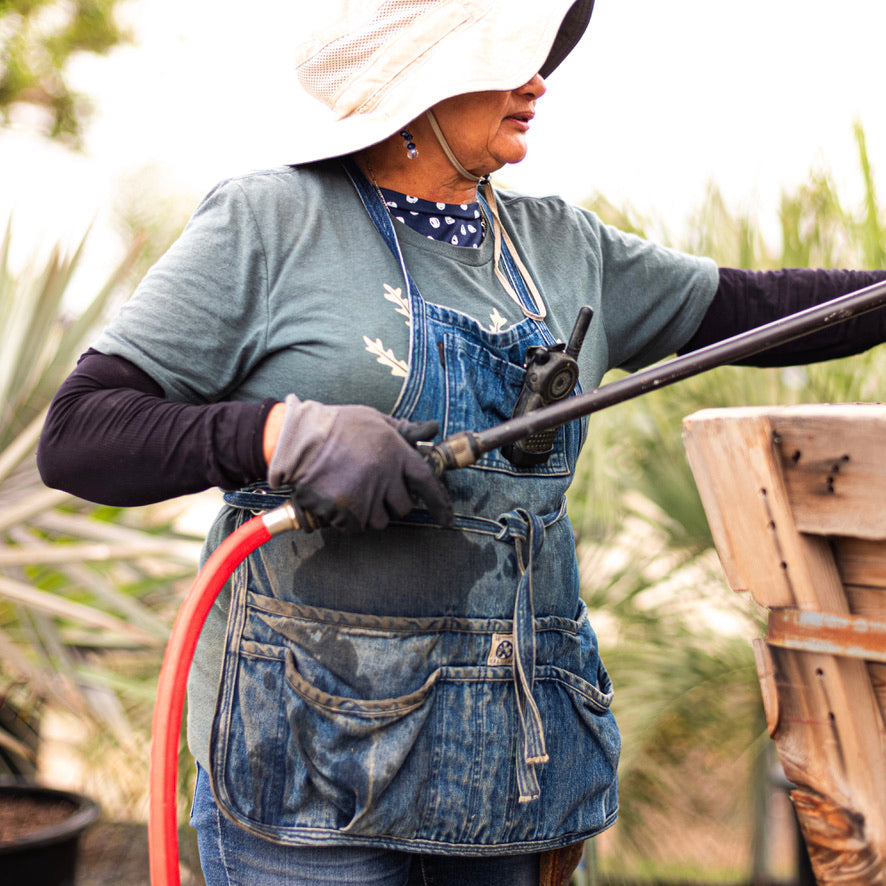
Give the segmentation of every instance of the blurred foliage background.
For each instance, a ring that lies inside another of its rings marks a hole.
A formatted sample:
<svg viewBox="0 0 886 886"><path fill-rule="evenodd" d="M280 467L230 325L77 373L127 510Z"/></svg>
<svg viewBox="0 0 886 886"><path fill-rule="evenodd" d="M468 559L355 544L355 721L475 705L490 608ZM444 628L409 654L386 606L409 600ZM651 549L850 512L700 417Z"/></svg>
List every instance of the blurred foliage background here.
<svg viewBox="0 0 886 886"><path fill-rule="evenodd" d="M750 600L731 593L725 586L682 443L681 419L699 409L714 406L879 401L886 367L886 351L878 348L857 357L780 370L725 366L591 416L588 441L569 501L578 532L584 591L616 689L614 709L623 729L624 749L621 767L621 818L613 830L598 841L600 869L613 873L704 878L789 877L794 858L774 843L785 835L774 831L771 818L779 812L778 779L763 718L750 640L764 633L765 619ZM858 207L844 207L829 172L813 170L800 190L782 195L780 214L781 248L764 243L756 218L729 211L714 184L693 218L688 242L670 242L666 230L659 238L680 249L713 257L722 266L764 269L787 267L883 268L886 232L861 123L854 129L865 196ZM612 205L601 196L588 203L607 221L641 234L662 225Z"/></svg>
<svg viewBox="0 0 886 886"><path fill-rule="evenodd" d="M0 0L0 118L7 124L12 109L23 105L43 112L38 126L43 133L72 147L80 147L82 131L91 111L90 99L71 87L68 71L70 60L81 53L103 55L131 38L129 33L119 25L116 15L119 0L73 0L67 3L56 0Z"/></svg>

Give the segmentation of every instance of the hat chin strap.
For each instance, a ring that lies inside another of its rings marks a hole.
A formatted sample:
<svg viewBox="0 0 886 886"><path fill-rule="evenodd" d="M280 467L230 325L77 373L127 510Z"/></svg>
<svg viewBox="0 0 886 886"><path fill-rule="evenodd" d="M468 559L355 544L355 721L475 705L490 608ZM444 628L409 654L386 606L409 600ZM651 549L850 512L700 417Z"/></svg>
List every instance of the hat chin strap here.
<svg viewBox="0 0 886 886"><path fill-rule="evenodd" d="M486 177L477 176L465 169L455 156L444 135L432 110L428 108L426 115L441 147L456 171L467 180L490 185L485 189L492 217L494 252L494 266L496 277L512 299L521 309L525 316L542 321L546 315L546 309L540 293L521 259L517 250L500 220L494 189ZM510 280L501 265L502 239L506 242L512 258L530 293L536 309L532 312L523 304Z"/></svg>
<svg viewBox="0 0 886 886"><path fill-rule="evenodd" d="M478 183L482 181L483 177L477 176L469 171L459 162L447 141L432 110L428 108L426 115L431 125L433 131L439 143L445 154L458 173L466 179Z"/></svg>

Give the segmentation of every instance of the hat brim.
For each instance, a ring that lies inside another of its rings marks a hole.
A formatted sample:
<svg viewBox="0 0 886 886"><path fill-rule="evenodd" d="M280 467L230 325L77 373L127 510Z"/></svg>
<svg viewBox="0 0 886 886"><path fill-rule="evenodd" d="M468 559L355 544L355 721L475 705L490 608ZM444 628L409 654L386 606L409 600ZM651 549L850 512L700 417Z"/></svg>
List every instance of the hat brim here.
<svg viewBox="0 0 886 886"><path fill-rule="evenodd" d="M302 132L288 162L294 165L351 154L384 140L440 101L464 93L513 89L527 82L538 72L545 78L558 67L579 41L587 28L595 0L547 0L541 12L537 0L531 0L536 21L530 30L511 0L494 14L484 15L473 33L461 33L453 40L449 56L444 41L422 56L413 67L388 88L371 112L336 118L333 112L318 102L312 111L310 123ZM510 30L514 36L510 41L504 35ZM443 63L453 61L451 69Z"/></svg>
<svg viewBox="0 0 886 886"><path fill-rule="evenodd" d="M577 0L568 11L561 24L545 62L538 71L545 79L556 69L575 47L587 29L594 6L594 0Z"/></svg>

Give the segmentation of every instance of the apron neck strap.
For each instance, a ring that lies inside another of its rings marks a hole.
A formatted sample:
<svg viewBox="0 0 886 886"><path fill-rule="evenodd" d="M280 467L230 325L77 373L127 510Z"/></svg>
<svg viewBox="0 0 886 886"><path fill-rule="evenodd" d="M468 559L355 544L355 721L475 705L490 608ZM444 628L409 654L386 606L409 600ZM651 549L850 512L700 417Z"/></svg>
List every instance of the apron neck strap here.
<svg viewBox="0 0 886 886"><path fill-rule="evenodd" d="M491 219L493 234L494 266L496 277L513 301L518 305L525 316L540 322L546 317L546 308L538 290L500 219L494 190L487 180L481 190L488 193L488 202L485 194L478 190L478 200ZM355 188L371 220L385 241L400 266L407 288L418 295L418 289L408 272L393 222L382 197L377 188L371 183L357 163L350 157L344 157L341 164Z"/></svg>

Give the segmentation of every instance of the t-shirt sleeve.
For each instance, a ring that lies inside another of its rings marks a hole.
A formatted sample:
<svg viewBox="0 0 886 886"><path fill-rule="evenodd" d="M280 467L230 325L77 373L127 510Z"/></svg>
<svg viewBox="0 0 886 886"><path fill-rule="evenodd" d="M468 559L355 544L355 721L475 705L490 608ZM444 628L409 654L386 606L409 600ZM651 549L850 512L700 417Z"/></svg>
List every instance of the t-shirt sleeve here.
<svg viewBox="0 0 886 886"><path fill-rule="evenodd" d="M215 402L226 397L265 356L268 324L268 270L263 241L250 203L242 187L234 180L218 185L200 204L179 239L148 273L135 292L92 346L100 352L125 358L156 380L170 400L188 403Z"/></svg>
<svg viewBox="0 0 886 886"><path fill-rule="evenodd" d="M601 257L601 303L611 366L634 371L673 354L691 338L701 322L718 287L718 268L712 260L687 254L621 231L598 221L597 227Z"/></svg>

